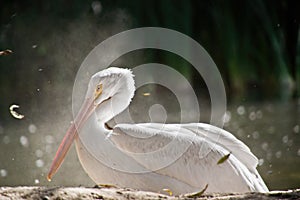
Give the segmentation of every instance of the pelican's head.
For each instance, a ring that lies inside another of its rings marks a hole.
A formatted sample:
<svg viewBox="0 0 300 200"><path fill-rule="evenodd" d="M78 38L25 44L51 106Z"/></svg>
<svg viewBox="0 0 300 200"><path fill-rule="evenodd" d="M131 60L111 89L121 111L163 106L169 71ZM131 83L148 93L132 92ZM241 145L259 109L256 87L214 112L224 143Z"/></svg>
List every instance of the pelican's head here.
<svg viewBox="0 0 300 200"><path fill-rule="evenodd" d="M90 117L94 112L97 114L97 119L100 124L99 125L104 127L104 123L108 121L116 115L125 109L129 104L134 94L135 89L133 75L131 70L122 68L111 67L97 73L93 75L89 83L88 88L84 102L73 123L69 128L62 142L61 143L53 161L51 168L48 174L48 180L51 180L51 178L56 172L63 161L65 156L67 153L76 136L78 131L82 128L84 124Z"/></svg>
<svg viewBox="0 0 300 200"><path fill-rule="evenodd" d="M97 73L93 75L89 83L88 89L85 100L88 104L91 103L95 106L91 109L96 112L98 121L103 124L125 109L129 104L134 94L135 89L133 75L129 69L112 67Z"/></svg>
<svg viewBox="0 0 300 200"><path fill-rule="evenodd" d="M86 99L94 99L94 104L98 105L105 101L121 94L126 96L119 100L123 101L127 100L131 100L134 94L135 89L133 75L131 70L123 68L112 67L107 69L106 69L94 74L90 80L88 87L88 90L86 94Z"/></svg>

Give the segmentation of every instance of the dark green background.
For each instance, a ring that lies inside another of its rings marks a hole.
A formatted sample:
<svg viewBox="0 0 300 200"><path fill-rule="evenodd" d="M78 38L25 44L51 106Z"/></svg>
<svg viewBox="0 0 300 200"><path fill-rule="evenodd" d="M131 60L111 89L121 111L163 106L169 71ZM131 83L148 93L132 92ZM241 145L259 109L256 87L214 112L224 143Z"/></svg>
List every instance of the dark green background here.
<svg viewBox="0 0 300 200"><path fill-rule="evenodd" d="M46 1L25 1L4 0L0 1L0 50L10 49L15 53L5 56L0 56L0 169L7 170L8 175L0 178L0 185L33 185L38 178L40 184L65 185L93 185L82 170L73 149L52 184L47 182L45 177L56 149L72 118L72 88L77 71L83 60L94 47L107 38L122 31L139 27L152 26L168 28L181 32L193 38L207 50L218 67L224 81L229 104L228 109L231 119L224 127L248 145L255 155L264 161L259 170L270 189L298 188L300 184L300 174L299 170L300 160L299 132L300 100L300 60L299 1L294 0L242 0L181 1L171 0L132 0L128 1L118 0L86 1L82 0ZM209 108L209 96L206 90L206 86L201 77L190 64L178 56L168 52L148 49L132 52L115 61L113 65L132 67L142 63L156 62L165 64L178 70L192 83L198 97L204 105L201 111ZM11 104L20 104L19 112L26 116L23 120L14 119L8 111ZM144 116L148 117L148 103L155 103L155 97L151 102L142 101L146 110L138 109L137 119L144 121ZM27 136L29 143L28 147L22 146L19 141L21 136ZM33 124L37 127L36 133L30 134L27 127ZM101 3L101 12L96 13L92 6ZM44 166L40 168L35 165L37 159L44 160ZM237 109L242 107L246 110L244 115L237 114ZM36 156L36 149L44 152L42 158ZM162 102L170 99L159 98ZM52 137L53 142L47 140Z"/></svg>
<svg viewBox="0 0 300 200"><path fill-rule="evenodd" d="M54 85L73 79L83 59L92 48L107 37L126 29L147 26L155 26L173 29L188 35L200 43L210 54L216 63L223 76L226 86L228 96L232 99L243 100L258 100L269 99L288 100L299 97L300 61L299 5L298 1L263 1L259 0L239 1L225 0L213 1L173 1L169 0L157 1L140 1L136 0L126 1L117 0L111 1L101 0L101 13L95 13L91 5L93 1L74 0L76 1L2 1L0 8L1 18L0 25L0 49L10 49L14 51L12 55L0 58L0 91L2 98L0 104L2 113L8 103L17 99L26 97L27 101L35 101L34 87L49 81ZM202 86L198 84L199 78L191 67L177 56L159 52L149 52L152 57L175 68L187 76L192 81L195 88ZM47 74L42 76L35 73L40 67L44 67ZM37 45L36 49L31 47Z"/></svg>

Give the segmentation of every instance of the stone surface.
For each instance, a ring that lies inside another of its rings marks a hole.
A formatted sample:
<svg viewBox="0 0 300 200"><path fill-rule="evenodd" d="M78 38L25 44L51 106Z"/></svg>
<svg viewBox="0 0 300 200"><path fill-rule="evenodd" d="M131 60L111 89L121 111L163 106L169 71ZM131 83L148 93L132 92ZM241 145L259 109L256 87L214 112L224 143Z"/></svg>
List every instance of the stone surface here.
<svg viewBox="0 0 300 200"><path fill-rule="evenodd" d="M203 194L202 196L195 198L189 198L188 195L174 196L170 196L167 194L162 194L150 192L141 191L130 189L125 188L103 187L96 188L74 187L37 187L26 186L22 187L0 187L0 200L21 199L31 199L54 200L58 200L71 199L75 200L84 199L102 199L106 200L113 199L123 200L127 199L138 200L159 200L157 199L166 200L201 199L214 199L212 200L220 199L224 200L229 199L233 200L244 199L300 199L300 189L284 191L273 191L265 194L261 193L230 194Z"/></svg>

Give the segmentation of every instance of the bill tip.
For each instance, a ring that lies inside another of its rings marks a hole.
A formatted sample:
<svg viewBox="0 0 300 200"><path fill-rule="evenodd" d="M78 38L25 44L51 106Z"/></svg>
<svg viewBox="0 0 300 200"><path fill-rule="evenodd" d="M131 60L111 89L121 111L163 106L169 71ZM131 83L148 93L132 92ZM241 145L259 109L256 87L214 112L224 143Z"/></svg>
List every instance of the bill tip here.
<svg viewBox="0 0 300 200"><path fill-rule="evenodd" d="M48 174L47 178L48 182L51 182L51 178Z"/></svg>

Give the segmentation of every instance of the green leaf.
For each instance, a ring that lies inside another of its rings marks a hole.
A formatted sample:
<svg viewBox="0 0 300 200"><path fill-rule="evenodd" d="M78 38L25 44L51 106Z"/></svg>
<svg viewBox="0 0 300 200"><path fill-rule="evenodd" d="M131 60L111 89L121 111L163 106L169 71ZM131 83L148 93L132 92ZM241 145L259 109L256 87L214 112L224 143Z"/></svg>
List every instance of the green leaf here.
<svg viewBox="0 0 300 200"><path fill-rule="evenodd" d="M199 197L204 194L204 193L207 189L208 188L208 184L207 183L203 190L200 191L196 193L192 194L189 194L185 196L189 198L194 198Z"/></svg>
<svg viewBox="0 0 300 200"><path fill-rule="evenodd" d="M221 158L217 163L218 165L224 163L229 157L231 153L230 153L226 155Z"/></svg>

